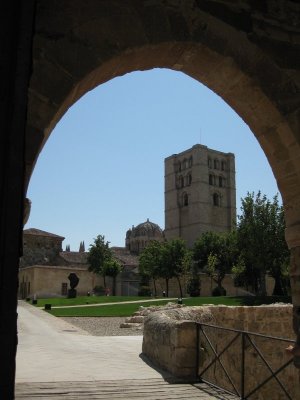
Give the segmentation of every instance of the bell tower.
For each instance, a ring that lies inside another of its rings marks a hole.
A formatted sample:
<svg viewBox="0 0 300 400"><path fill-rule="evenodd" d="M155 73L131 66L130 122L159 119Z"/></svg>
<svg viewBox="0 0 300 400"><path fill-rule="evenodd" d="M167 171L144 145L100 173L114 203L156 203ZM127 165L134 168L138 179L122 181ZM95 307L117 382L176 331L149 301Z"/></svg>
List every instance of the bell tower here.
<svg viewBox="0 0 300 400"><path fill-rule="evenodd" d="M206 146L198 144L181 153L175 154L165 159L165 239L180 238L185 240L190 248L202 233L209 231L222 232L231 230L235 223L236 219L235 156L235 155L210 149Z"/></svg>

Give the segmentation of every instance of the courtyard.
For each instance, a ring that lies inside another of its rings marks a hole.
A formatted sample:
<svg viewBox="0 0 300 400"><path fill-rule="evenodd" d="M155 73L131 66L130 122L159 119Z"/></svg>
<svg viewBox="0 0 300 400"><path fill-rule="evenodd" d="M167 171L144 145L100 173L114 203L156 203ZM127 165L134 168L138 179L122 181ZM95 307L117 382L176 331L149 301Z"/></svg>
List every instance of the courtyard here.
<svg viewBox="0 0 300 400"><path fill-rule="evenodd" d="M146 399L233 399L230 395L219 394L204 384L195 385L175 382L171 375L152 366L141 354L142 335L128 336L94 336L85 331L30 305L20 300L18 308L18 319L19 341L17 359L16 382L16 399L83 399L87 398L100 399Z"/></svg>

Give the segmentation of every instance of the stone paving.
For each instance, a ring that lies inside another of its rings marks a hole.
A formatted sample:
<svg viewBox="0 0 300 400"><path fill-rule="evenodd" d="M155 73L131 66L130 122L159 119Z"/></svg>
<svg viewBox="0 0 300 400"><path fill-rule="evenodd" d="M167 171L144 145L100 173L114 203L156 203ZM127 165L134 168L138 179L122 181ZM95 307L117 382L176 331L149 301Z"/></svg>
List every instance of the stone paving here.
<svg viewBox="0 0 300 400"><path fill-rule="evenodd" d="M47 313L24 302L20 302L18 310L19 316L18 328L19 332L19 343L17 357L16 384L16 399L53 399L63 398L74 399L97 398L101 399L124 398L128 399L147 398L152 399L156 398L169 399L175 398L206 399L226 399L230 397L219 397L205 391L205 387L198 387L186 384L181 385L167 384L173 378L168 374L155 368L143 358L141 352L142 336L130 336L98 337L90 335L85 331ZM154 397L156 392L161 394L161 397ZM177 389L179 397L174 396ZM143 387L148 390L136 390ZM184 396L189 392L189 397ZM86 390L80 390L83 386ZM127 388L124 392L122 388Z"/></svg>

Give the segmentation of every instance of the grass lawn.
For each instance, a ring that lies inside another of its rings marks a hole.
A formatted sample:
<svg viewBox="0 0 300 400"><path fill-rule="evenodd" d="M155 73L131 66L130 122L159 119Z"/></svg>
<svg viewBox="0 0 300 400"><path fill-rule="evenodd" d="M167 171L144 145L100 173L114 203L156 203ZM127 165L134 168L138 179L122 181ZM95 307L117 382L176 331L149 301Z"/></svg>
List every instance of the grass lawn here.
<svg viewBox="0 0 300 400"><path fill-rule="evenodd" d="M77 296L79 297L69 299L67 298L48 298L38 299L37 303L37 307L42 306L42 307L46 304L50 304L53 306L66 306L83 305L87 304L108 303L130 301L148 300L148 297L130 296Z"/></svg>
<svg viewBox="0 0 300 400"><path fill-rule="evenodd" d="M139 309L141 305L146 307L152 305L161 305L166 304L169 300L167 299L150 302L140 303L138 300L146 298L139 298L135 297L136 303L126 304L119 304L103 306L83 307L78 307L70 308L62 307L48 311L53 315L57 316L104 317L110 316L114 317L118 316L123 317L129 316ZM283 302L287 303L292 301L289 297L275 297L271 296L267 297L199 297L187 298L183 300L184 305L189 306L199 306L205 304L220 304L234 306L242 306L246 305L249 306L265 304L271 304L275 302ZM122 298L124 302L125 297ZM54 303L50 302L53 306Z"/></svg>

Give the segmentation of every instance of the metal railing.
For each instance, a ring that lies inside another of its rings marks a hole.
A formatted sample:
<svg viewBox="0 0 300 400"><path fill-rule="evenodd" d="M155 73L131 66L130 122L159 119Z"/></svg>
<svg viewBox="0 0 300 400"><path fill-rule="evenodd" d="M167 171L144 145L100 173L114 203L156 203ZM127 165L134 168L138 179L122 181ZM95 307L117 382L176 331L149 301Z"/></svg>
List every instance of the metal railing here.
<svg viewBox="0 0 300 400"><path fill-rule="evenodd" d="M269 336L257 333L216 326L208 324L197 323L197 376L204 382L216 388L237 396L242 400L249 399L253 394L257 392L271 380L274 379L278 384L281 390L289 400L293 400L281 381L277 375L294 361L291 359L281 365L274 370L266 359L262 351L256 344L254 339L259 338L285 342L286 343L294 343L293 340L277 337ZM246 389L247 366L246 361L246 352L251 348L256 353L261 364L265 365L266 369L269 371L269 375L258 384ZM240 338L240 354L236 358L240 363L239 368L236 365L235 374L236 376L236 370L240 369L239 383L232 377L229 370L225 366L223 357L225 353L229 353L231 349L236 356L236 347ZM205 378L204 375L212 368L216 368L217 364L227 378L227 382L231 388L221 386L216 382ZM232 336L224 346L218 351L218 344L213 342L214 338L208 332L213 330L215 332L223 332L222 341L224 341L224 336L225 332L230 332ZM202 361L200 348L206 345L206 351L210 352L212 359L200 370Z"/></svg>

